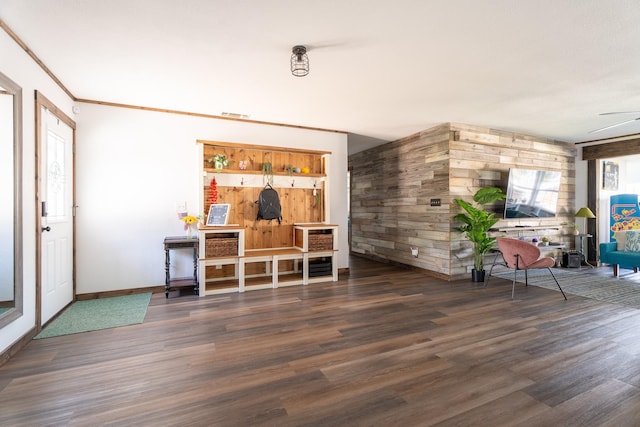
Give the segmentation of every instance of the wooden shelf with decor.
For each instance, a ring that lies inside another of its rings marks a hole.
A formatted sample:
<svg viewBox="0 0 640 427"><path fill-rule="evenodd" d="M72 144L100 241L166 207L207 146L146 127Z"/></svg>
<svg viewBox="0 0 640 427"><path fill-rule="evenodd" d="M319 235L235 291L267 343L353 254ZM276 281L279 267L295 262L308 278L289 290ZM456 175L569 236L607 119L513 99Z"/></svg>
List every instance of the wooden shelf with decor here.
<svg viewBox="0 0 640 427"><path fill-rule="evenodd" d="M216 239L228 238L222 229L216 232L200 230L201 248L201 284L201 295L302 284L318 281L337 280L337 225L325 224L329 212L327 192L329 187L327 173L331 152L211 141L198 141L202 147L202 181L201 204L203 213L207 213L212 202L230 204L228 223L237 224L236 230L242 230L242 252L232 256L206 253L206 241L215 237L207 237L202 234L217 234ZM268 181L278 193L282 209L282 221L272 220L257 220L258 206L255 202ZM310 226L306 232L307 241L317 239L331 239L331 247L310 253L303 244L295 244L295 226L311 224L328 228L332 237L319 236L327 232ZM320 263L327 258L331 260L331 272L324 277L308 275L311 261L313 267L320 271ZM229 165L217 170L209 160L217 155L224 156ZM265 162L270 164L270 172L262 173ZM229 243L218 241L217 246Z"/></svg>
<svg viewBox="0 0 640 427"><path fill-rule="evenodd" d="M325 160L332 153L325 151L306 150L291 148L254 145L198 140L203 146L202 168L208 172L219 172L209 160L217 155L224 155L230 164L221 169L219 173L253 173L262 174L264 163L270 163L274 174L288 175L287 167L300 168L301 172L295 175L303 175L302 170L306 167L306 173L316 176L324 176L326 171Z"/></svg>
<svg viewBox="0 0 640 427"><path fill-rule="evenodd" d="M263 171L253 170L246 170L225 168L218 170L214 168L208 167L203 168L204 172L208 173L217 174L230 174L259 175L263 175ZM272 175L277 176L300 177L310 177L321 178L325 176L324 174L318 173L293 172L291 173L284 171L274 171Z"/></svg>

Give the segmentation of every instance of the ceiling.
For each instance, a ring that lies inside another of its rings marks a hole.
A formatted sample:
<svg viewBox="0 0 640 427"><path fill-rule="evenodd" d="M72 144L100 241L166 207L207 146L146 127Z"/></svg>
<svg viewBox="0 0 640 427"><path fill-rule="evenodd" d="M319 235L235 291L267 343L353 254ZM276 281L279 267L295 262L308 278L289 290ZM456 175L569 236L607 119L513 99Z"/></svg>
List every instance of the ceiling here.
<svg viewBox="0 0 640 427"><path fill-rule="evenodd" d="M640 8L635 0L436 0L320 0L133 0L1 0L0 17L46 65L76 98L217 115L227 112L251 115L249 119L339 130L352 133L350 152L384 141L401 138L444 122L460 122L574 142L640 132L640 120L597 133L589 131L638 117L634 115L598 115L602 112L640 110ZM292 47L297 44L307 45L311 71L307 77L293 77L288 69Z"/></svg>

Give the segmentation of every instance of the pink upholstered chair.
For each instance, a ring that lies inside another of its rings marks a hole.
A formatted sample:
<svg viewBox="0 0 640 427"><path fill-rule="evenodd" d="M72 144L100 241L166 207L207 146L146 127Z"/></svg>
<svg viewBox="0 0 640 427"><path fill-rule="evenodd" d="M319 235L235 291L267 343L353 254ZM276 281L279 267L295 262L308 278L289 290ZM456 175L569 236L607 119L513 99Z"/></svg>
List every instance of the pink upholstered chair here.
<svg viewBox="0 0 640 427"><path fill-rule="evenodd" d="M507 267L514 270L514 276L512 290L512 299L514 298L515 292L516 275L518 270L524 270L525 274L525 285L528 286L528 282L527 271L531 269L537 269L546 268L554 279L565 300L568 300L551 269L555 264L555 260L550 257L541 257L540 249L536 246L528 242L510 238L497 238L498 248L502 254Z"/></svg>

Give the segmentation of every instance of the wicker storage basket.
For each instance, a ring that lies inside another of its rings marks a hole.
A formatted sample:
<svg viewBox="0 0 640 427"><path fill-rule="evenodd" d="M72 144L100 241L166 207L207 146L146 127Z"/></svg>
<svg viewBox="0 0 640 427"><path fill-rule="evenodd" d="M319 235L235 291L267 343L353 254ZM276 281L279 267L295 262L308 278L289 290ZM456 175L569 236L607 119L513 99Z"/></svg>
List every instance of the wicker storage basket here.
<svg viewBox="0 0 640 427"><path fill-rule="evenodd" d="M308 250L310 251L329 250L333 249L333 234L309 234L308 239L309 239Z"/></svg>
<svg viewBox="0 0 640 427"><path fill-rule="evenodd" d="M238 256L238 238L210 238L205 241L205 258L228 256Z"/></svg>

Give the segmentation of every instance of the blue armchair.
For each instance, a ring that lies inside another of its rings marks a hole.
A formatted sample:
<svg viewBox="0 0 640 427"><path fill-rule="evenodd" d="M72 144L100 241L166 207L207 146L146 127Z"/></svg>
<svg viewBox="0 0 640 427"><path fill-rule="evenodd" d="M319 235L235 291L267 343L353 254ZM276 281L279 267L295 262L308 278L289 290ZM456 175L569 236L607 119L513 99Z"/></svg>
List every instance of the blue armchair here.
<svg viewBox="0 0 640 427"><path fill-rule="evenodd" d="M640 266L640 252L620 250L618 250L618 242L608 242L606 243L600 243L599 247L600 249L600 261L603 263L612 265L613 269L613 276L618 277L619 266L626 268L632 268L634 272L638 272L638 266Z"/></svg>

